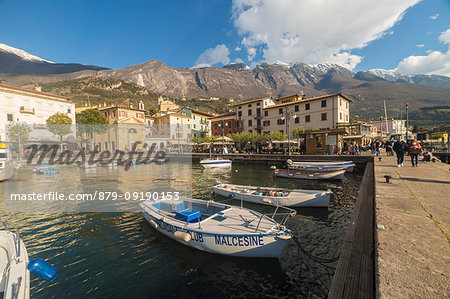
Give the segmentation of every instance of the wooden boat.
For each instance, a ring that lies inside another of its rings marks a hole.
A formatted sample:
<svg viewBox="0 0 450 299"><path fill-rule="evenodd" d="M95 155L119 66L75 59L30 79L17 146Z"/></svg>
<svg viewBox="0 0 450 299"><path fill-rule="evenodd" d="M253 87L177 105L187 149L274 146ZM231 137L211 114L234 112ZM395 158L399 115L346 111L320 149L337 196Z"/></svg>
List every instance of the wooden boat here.
<svg viewBox="0 0 450 299"><path fill-rule="evenodd" d="M187 246L212 253L244 257L254 257L275 258L279 257L286 241L291 238L291 233L284 225L289 218L295 216L296 211L288 208L281 207L287 209L288 213L279 213L280 209L276 209L273 215L265 215L249 209L208 201L184 198L177 200L169 200L147 201L139 205L147 221L157 230L163 234ZM274 220L275 215L284 217L279 223Z"/></svg>
<svg viewBox="0 0 450 299"><path fill-rule="evenodd" d="M314 170L328 170L332 171L337 170L346 170L346 172L352 172L354 169L355 164L351 161L333 161L311 162L293 162L291 159L287 160L288 169Z"/></svg>
<svg viewBox="0 0 450 299"><path fill-rule="evenodd" d="M231 167L231 160L225 159L203 159L205 160L201 160L200 163L204 168L223 167Z"/></svg>
<svg viewBox="0 0 450 299"><path fill-rule="evenodd" d="M213 192L219 195L255 203L271 203L275 205L294 207L328 207L330 202L331 190L311 190L289 189L265 187L246 186L222 183L218 183L213 186Z"/></svg>
<svg viewBox="0 0 450 299"><path fill-rule="evenodd" d="M1 143L0 144L0 182L3 181L7 180L13 177L14 175L15 167L14 162L13 160L7 144Z"/></svg>
<svg viewBox="0 0 450 299"><path fill-rule="evenodd" d="M304 179L310 179L325 180L329 179L340 180L344 177L345 170L326 171L322 170L323 171L317 170L291 170L277 169L273 172L275 176L291 178Z"/></svg>

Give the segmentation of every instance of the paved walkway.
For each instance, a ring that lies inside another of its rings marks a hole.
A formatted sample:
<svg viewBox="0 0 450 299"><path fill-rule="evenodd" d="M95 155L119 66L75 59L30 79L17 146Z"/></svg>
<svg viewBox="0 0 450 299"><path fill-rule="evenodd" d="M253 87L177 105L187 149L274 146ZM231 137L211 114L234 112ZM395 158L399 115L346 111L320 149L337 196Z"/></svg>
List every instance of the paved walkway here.
<svg viewBox="0 0 450 299"><path fill-rule="evenodd" d="M376 261L378 286L381 298L450 298L450 165L442 163L422 162L415 168L411 167L410 157L405 156L404 167L398 168L394 157L386 157L383 153L381 162L375 157L376 205L376 215L378 256ZM384 175L389 175L393 178L390 184L385 183Z"/></svg>

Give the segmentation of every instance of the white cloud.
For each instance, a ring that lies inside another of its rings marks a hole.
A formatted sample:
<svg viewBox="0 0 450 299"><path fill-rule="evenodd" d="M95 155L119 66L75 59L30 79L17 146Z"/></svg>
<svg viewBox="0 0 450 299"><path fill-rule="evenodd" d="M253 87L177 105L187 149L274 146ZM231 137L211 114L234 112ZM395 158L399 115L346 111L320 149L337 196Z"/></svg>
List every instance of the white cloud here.
<svg viewBox="0 0 450 299"><path fill-rule="evenodd" d="M430 19L435 20L439 17L440 14L437 14L430 16Z"/></svg>
<svg viewBox="0 0 450 299"><path fill-rule="evenodd" d="M443 43L449 45L449 49L445 52L427 50L427 56L411 56L407 57L400 62L397 67L396 71L409 74L434 74L448 76L450 77L450 29L446 30L447 31L442 32L438 39Z"/></svg>
<svg viewBox="0 0 450 299"><path fill-rule="evenodd" d="M244 61L240 58L236 58L234 61L234 63L244 63Z"/></svg>
<svg viewBox="0 0 450 299"><path fill-rule="evenodd" d="M229 49L223 44L219 44L214 48L210 48L204 51L195 62L195 68L202 67L211 66L220 63L224 64L224 65L229 63L230 61L229 55L230 53Z"/></svg>
<svg viewBox="0 0 450 299"><path fill-rule="evenodd" d="M256 55L256 48L248 48L247 51L248 57L248 61L252 61Z"/></svg>
<svg viewBox="0 0 450 299"><path fill-rule="evenodd" d="M447 31L442 32L438 39L443 43L446 44L450 44L450 29L445 30Z"/></svg>
<svg viewBox="0 0 450 299"><path fill-rule="evenodd" d="M237 52L241 51L241 48L237 46L235 49L236 53Z"/></svg>
<svg viewBox="0 0 450 299"><path fill-rule="evenodd" d="M422 48L426 45L422 44L417 44L416 47L418 48Z"/></svg>
<svg viewBox="0 0 450 299"><path fill-rule="evenodd" d="M278 60L290 62L300 61L311 64L330 62L334 62L350 68L355 67L363 58L349 53L353 49L363 48L370 42L379 38L392 31L392 27L400 20L407 9L421 0L384 0L372 1L350 0L318 1L302 0L233 0L233 14L234 24L242 38L241 44L248 48L256 48L263 52L263 57L267 62L272 63ZM248 55L254 60L254 56Z"/></svg>

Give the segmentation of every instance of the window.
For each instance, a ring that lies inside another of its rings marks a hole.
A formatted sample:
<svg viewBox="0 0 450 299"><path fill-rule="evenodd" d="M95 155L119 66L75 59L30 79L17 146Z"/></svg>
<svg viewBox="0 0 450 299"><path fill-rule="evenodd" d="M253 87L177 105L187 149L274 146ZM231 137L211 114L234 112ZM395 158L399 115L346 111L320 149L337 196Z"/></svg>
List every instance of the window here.
<svg viewBox="0 0 450 299"><path fill-rule="evenodd" d="M193 128L196 129L196 124L195 125L194 123Z"/></svg>
<svg viewBox="0 0 450 299"><path fill-rule="evenodd" d="M270 120L265 120L267 121L263 121L263 125L266 126L270 126Z"/></svg>
<svg viewBox="0 0 450 299"><path fill-rule="evenodd" d="M305 106L305 110L310 110L310 103L306 103Z"/></svg>
<svg viewBox="0 0 450 299"><path fill-rule="evenodd" d="M340 120L342 120L342 112L340 112Z"/></svg>
<svg viewBox="0 0 450 299"><path fill-rule="evenodd" d="M305 122L310 122L310 115L305 115Z"/></svg>
<svg viewBox="0 0 450 299"><path fill-rule="evenodd" d="M277 122L278 125L284 125L285 124L285 120L283 119L278 119Z"/></svg>
<svg viewBox="0 0 450 299"><path fill-rule="evenodd" d="M321 107L326 107L327 105L327 101L326 100L322 100L321 103Z"/></svg>
<svg viewBox="0 0 450 299"><path fill-rule="evenodd" d="M279 114L283 114L283 109L281 108L279 108Z"/></svg>
<svg viewBox="0 0 450 299"><path fill-rule="evenodd" d="M252 120L248 120L248 126L252 126Z"/></svg>
<svg viewBox="0 0 450 299"><path fill-rule="evenodd" d="M188 125L188 129L191 129L191 125L189 123Z"/></svg>
<svg viewBox="0 0 450 299"><path fill-rule="evenodd" d="M321 116L321 120L323 121L327 120L327 113L322 113Z"/></svg>
<svg viewBox="0 0 450 299"><path fill-rule="evenodd" d="M108 148L108 143L106 142L104 142L104 149L107 150Z"/></svg>
<svg viewBox="0 0 450 299"><path fill-rule="evenodd" d="M238 111L238 117L242 117L242 111Z"/></svg>
<svg viewBox="0 0 450 299"><path fill-rule="evenodd" d="M299 111L299 105L296 105L294 109L296 113L297 112Z"/></svg>
<svg viewBox="0 0 450 299"><path fill-rule="evenodd" d="M349 119L348 114L347 113L346 118L347 123Z"/></svg>
<svg viewBox="0 0 450 299"><path fill-rule="evenodd" d="M248 103L248 107L251 107L253 105L249 104Z"/></svg>
<svg viewBox="0 0 450 299"><path fill-rule="evenodd" d="M230 121L232 120L228 121L228 128L231 128L232 126L232 121Z"/></svg>
<svg viewBox="0 0 450 299"><path fill-rule="evenodd" d="M252 110L250 108L248 111L248 115L251 116L252 114Z"/></svg>
<svg viewBox="0 0 450 299"><path fill-rule="evenodd" d="M296 117L295 119L295 123L299 123L299 117Z"/></svg>
<svg viewBox="0 0 450 299"><path fill-rule="evenodd" d="M67 110L68 111L66 112L70 114L71 113L71 109L69 107Z"/></svg>
<svg viewBox="0 0 450 299"><path fill-rule="evenodd" d="M339 106L342 106L342 101L343 100L339 99Z"/></svg>
<svg viewBox="0 0 450 299"><path fill-rule="evenodd" d="M260 103L255 104L258 106L260 106Z"/></svg>
<svg viewBox="0 0 450 299"><path fill-rule="evenodd" d="M216 123L214 123L214 129L217 130L218 128L218 124Z"/></svg>
<svg viewBox="0 0 450 299"><path fill-rule="evenodd" d="M268 116L268 111L266 111L268 110L264 111L264 116Z"/></svg>
<svg viewBox="0 0 450 299"><path fill-rule="evenodd" d="M249 130L249 133L252 133L252 130Z"/></svg>
<svg viewBox="0 0 450 299"><path fill-rule="evenodd" d="M7 114L7 120L11 122L12 120L13 122L13 115L11 114Z"/></svg>
<svg viewBox="0 0 450 299"><path fill-rule="evenodd" d="M346 102L346 107L348 110L348 102Z"/></svg>
<svg viewBox="0 0 450 299"><path fill-rule="evenodd" d="M284 134L284 131L283 130L279 130L280 133L283 134Z"/></svg>
<svg viewBox="0 0 450 299"><path fill-rule="evenodd" d="M241 109L242 107L243 106L239 106L238 109Z"/></svg>

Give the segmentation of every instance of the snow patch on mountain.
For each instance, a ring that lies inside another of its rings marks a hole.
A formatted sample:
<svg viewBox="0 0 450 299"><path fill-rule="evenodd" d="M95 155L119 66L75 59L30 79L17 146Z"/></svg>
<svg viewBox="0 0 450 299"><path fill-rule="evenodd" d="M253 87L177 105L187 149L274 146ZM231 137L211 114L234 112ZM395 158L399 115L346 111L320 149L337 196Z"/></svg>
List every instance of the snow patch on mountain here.
<svg viewBox="0 0 450 299"><path fill-rule="evenodd" d="M402 80L407 82L414 83L413 77L415 76L396 72L395 70L376 69L372 69L368 71L368 72L385 80L395 82L399 80Z"/></svg>
<svg viewBox="0 0 450 299"><path fill-rule="evenodd" d="M23 50L12 47L2 43L0 43L0 51L1 51L13 54L18 56L25 60L30 61L36 61L41 62L54 63L54 62L40 58L40 57L33 55Z"/></svg>

